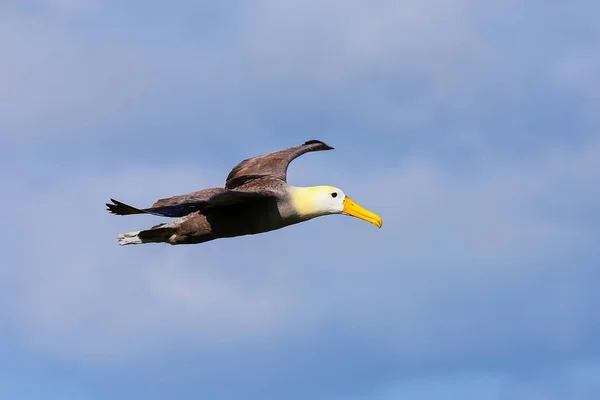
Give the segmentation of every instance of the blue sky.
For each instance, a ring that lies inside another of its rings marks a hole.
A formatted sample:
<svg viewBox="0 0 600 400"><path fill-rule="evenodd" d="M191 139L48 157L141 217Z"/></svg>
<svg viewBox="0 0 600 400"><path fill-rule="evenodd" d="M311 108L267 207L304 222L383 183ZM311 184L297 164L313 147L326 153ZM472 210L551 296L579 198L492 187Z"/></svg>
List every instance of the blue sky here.
<svg viewBox="0 0 600 400"><path fill-rule="evenodd" d="M139 3L128 0L40 0L28 2L8 1L0 4L0 152L4 216L0 244L4 258L0 271L0 397L10 399L160 399L167 398L375 400L405 399L584 400L600 398L600 294L600 205L600 54L600 11L594 1L577 0L564 5L541 2L448 0L233 2L223 3L183 0ZM153 216L118 218L107 213L103 203L111 197L144 207L159 198L222 185L231 167L244 158L307 141L320 138L337 149L301 157L290 166L289 181L297 185L334 184L385 219L381 230L355 219L335 215L267 234L186 246L149 245L123 248L116 245L116 234L156 224Z"/></svg>

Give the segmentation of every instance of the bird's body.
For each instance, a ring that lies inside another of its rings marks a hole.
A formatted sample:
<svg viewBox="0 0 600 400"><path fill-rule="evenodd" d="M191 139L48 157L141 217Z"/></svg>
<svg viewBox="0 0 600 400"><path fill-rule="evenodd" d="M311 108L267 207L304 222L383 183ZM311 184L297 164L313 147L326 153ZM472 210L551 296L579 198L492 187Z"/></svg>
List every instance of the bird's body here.
<svg viewBox="0 0 600 400"><path fill-rule="evenodd" d="M112 204L107 204L109 211L117 215L146 214L177 218L172 221L154 226L150 229L122 234L118 236L120 245L160 242L172 244L188 244L201 243L216 239L262 233L278 229L323 215L339 213L344 213L364 219L381 227L381 218L357 205L340 190L329 186L297 187L290 185L286 182L287 167L292 160L306 152L333 149L321 141L312 140L301 145L244 160L233 169L228 177L224 188L212 188L159 200L147 209L138 209L112 199Z"/></svg>

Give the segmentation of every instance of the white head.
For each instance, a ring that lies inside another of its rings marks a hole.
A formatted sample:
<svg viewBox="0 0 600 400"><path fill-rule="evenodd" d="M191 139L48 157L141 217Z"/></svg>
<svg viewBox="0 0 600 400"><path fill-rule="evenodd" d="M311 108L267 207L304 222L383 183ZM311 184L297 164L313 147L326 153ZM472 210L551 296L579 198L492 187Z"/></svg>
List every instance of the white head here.
<svg viewBox="0 0 600 400"><path fill-rule="evenodd" d="M356 217L372 223L380 228L382 225L382 219L379 215L367 210L359 205L351 199L340 189L330 186L315 186L313 187L293 187L291 193L293 204L298 214L305 219L308 219L320 216L334 214L344 214Z"/></svg>

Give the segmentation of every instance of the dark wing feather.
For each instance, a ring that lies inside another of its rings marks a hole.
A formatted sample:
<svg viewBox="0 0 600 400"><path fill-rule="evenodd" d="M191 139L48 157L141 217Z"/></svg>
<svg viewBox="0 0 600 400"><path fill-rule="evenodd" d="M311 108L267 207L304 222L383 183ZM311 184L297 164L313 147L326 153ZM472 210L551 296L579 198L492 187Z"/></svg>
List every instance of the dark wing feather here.
<svg viewBox="0 0 600 400"><path fill-rule="evenodd" d="M136 208L112 199L111 200L113 204L106 204L111 213L119 215L146 214L151 214L172 217L180 217L196 211L207 203L206 202L211 198L228 190L221 188L210 188L183 195L174 196L156 201L151 208L143 209Z"/></svg>
<svg viewBox="0 0 600 400"><path fill-rule="evenodd" d="M172 197L161 199L155 202L151 207L154 208L169 206L175 206L180 204L193 203L199 202L206 201L212 198L217 195L227 191L226 189L222 188L210 188L183 195L172 196Z"/></svg>
<svg viewBox="0 0 600 400"><path fill-rule="evenodd" d="M112 204L108 203L106 205L108 211L114 214L119 215L149 214L153 215L169 217L181 217L200 210L204 205L205 207L207 202L203 201L188 203L180 203L176 205L170 206L155 207L143 209L139 209L113 199L111 199Z"/></svg>
<svg viewBox="0 0 600 400"><path fill-rule="evenodd" d="M299 146L292 147L247 159L241 162L232 169L227 178L225 188L232 189L238 187L250 181L266 177L286 181L287 169L291 161L303 154L314 151L329 150L334 148L318 140L310 140Z"/></svg>
<svg viewBox="0 0 600 400"><path fill-rule="evenodd" d="M111 213L119 215L146 214L176 218L185 216L198 211L205 213L212 211L217 208L250 201L265 200L271 198L275 194L267 192L258 192L228 191L226 190L207 199L198 200L170 205L155 207L144 209L139 209L113 199L110 199L114 204L106 204Z"/></svg>

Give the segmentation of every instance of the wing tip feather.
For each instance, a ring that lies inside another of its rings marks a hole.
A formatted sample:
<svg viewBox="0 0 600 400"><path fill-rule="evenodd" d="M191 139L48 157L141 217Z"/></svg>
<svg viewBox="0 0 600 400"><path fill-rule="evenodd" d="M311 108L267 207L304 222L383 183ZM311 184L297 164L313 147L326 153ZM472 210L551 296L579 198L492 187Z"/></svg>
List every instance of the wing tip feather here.
<svg viewBox="0 0 600 400"><path fill-rule="evenodd" d="M127 215L144 213L144 211L128 205L111 198L113 204L105 203L109 212L116 215Z"/></svg>
<svg viewBox="0 0 600 400"><path fill-rule="evenodd" d="M331 146L330 146L322 141L320 140L313 139L305 142L303 145L314 145L316 144L321 145L323 151L324 150L330 150L335 149Z"/></svg>

